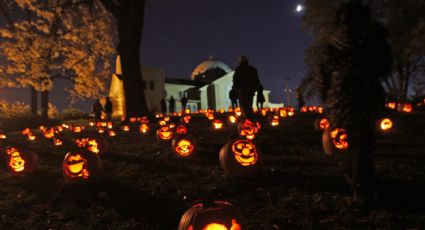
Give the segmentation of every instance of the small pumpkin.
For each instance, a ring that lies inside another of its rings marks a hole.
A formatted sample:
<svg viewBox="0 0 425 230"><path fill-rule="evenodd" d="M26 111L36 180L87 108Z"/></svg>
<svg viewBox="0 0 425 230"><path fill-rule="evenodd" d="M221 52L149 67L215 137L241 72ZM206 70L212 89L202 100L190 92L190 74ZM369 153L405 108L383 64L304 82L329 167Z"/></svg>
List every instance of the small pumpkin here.
<svg viewBox="0 0 425 230"><path fill-rule="evenodd" d="M386 132L391 130L393 126L393 123L391 119L389 118L383 118L378 121L378 128L382 131Z"/></svg>
<svg viewBox="0 0 425 230"><path fill-rule="evenodd" d="M178 230L246 230L247 228L245 222L245 220L239 210L235 206L228 202L224 201L214 201L210 204L200 203L196 204L187 210L182 216L179 225Z"/></svg>
<svg viewBox="0 0 425 230"><path fill-rule="evenodd" d="M164 141L168 141L172 140L172 139L174 135L173 131L170 127L166 126L160 126L157 130L156 134L158 139L159 140Z"/></svg>
<svg viewBox="0 0 425 230"><path fill-rule="evenodd" d="M316 131L323 130L324 130L329 127L330 124L328 119L323 117L316 119L315 124L314 122L314 127Z"/></svg>
<svg viewBox="0 0 425 230"><path fill-rule="evenodd" d="M322 135L322 143L324 150L326 154L331 156L337 153L343 153L347 151L349 147L348 139L348 135L346 131L346 130L338 128L334 129L332 129L329 127L324 130L324 131Z"/></svg>
<svg viewBox="0 0 425 230"><path fill-rule="evenodd" d="M98 155L94 154L87 150L81 148L81 150L69 152L65 155L62 166L64 179L68 183L74 183L79 182L90 181L94 180L98 178L101 170L101 162Z"/></svg>
<svg viewBox="0 0 425 230"><path fill-rule="evenodd" d="M231 124L235 124L237 120L236 116L232 115L229 115L228 119Z"/></svg>
<svg viewBox="0 0 425 230"><path fill-rule="evenodd" d="M222 129L223 125L223 122L219 119L214 119L212 123L213 129L218 130L218 129Z"/></svg>
<svg viewBox="0 0 425 230"><path fill-rule="evenodd" d="M188 135L179 135L175 137L172 142L172 148L175 153L179 155L184 157L192 155L195 152L196 148L195 139Z"/></svg>
<svg viewBox="0 0 425 230"><path fill-rule="evenodd" d="M182 124L179 124L175 129L176 136L177 135L186 135L188 131L187 130L186 126Z"/></svg>
<svg viewBox="0 0 425 230"><path fill-rule="evenodd" d="M250 140L254 139L257 134L258 134L261 127L260 123L258 122L251 121L251 120L246 118L242 120L241 120L238 125L238 131L239 135L246 138Z"/></svg>
<svg viewBox="0 0 425 230"><path fill-rule="evenodd" d="M6 165L8 169L12 174L16 175L20 175L32 172L37 169L39 160L38 161L38 157L36 153L29 150L13 147L7 147L5 151L6 151Z"/></svg>
<svg viewBox="0 0 425 230"><path fill-rule="evenodd" d="M148 133L149 129L150 129L148 124L146 123L142 123L139 128L140 133L144 134Z"/></svg>
<svg viewBox="0 0 425 230"><path fill-rule="evenodd" d="M261 152L258 146L253 142L249 140L239 138L230 141L221 148L219 155L220 162L225 174L234 177L247 177L255 175L261 168Z"/></svg>

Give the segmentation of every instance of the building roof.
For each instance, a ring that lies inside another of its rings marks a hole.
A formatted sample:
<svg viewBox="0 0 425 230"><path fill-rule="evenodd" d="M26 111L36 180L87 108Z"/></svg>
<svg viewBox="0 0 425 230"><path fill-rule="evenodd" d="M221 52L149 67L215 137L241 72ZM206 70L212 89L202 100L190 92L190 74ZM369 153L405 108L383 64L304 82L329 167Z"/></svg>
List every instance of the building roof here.
<svg viewBox="0 0 425 230"><path fill-rule="evenodd" d="M187 79L168 78L165 78L165 83L173 84L184 85L194 86L198 86L201 85L197 82Z"/></svg>
<svg viewBox="0 0 425 230"><path fill-rule="evenodd" d="M232 71L231 68L224 63L220 61L214 60L212 56L210 58L204 61L197 66L192 73L191 78L192 76L192 80L195 80L196 76L198 76L206 72L207 70L212 69L219 68L223 70L224 72L228 73Z"/></svg>

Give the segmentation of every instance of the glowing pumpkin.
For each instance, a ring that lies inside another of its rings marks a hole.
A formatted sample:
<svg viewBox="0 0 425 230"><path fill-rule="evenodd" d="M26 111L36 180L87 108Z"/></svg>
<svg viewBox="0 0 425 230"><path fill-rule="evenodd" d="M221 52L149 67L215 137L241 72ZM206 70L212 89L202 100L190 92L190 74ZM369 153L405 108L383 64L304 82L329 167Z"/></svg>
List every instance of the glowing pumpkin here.
<svg viewBox="0 0 425 230"><path fill-rule="evenodd" d="M48 139L51 139L55 137L55 129L52 127L48 128L47 128L43 130L44 137Z"/></svg>
<svg viewBox="0 0 425 230"><path fill-rule="evenodd" d="M133 123L137 121L136 117L132 117L128 120L132 123Z"/></svg>
<svg viewBox="0 0 425 230"><path fill-rule="evenodd" d="M181 124L177 126L175 130L176 135L186 135L187 133L187 129L185 125Z"/></svg>
<svg viewBox="0 0 425 230"><path fill-rule="evenodd" d="M215 119L212 123L213 129L221 129L223 126L223 122L219 119Z"/></svg>
<svg viewBox="0 0 425 230"><path fill-rule="evenodd" d="M386 105L387 108L395 110L393 109L396 109L396 103L394 102L388 102Z"/></svg>
<svg viewBox="0 0 425 230"><path fill-rule="evenodd" d="M6 139L7 138L6 134L0 133L0 139Z"/></svg>
<svg viewBox="0 0 425 230"><path fill-rule="evenodd" d="M262 126L258 123L260 122L254 122L249 119L246 118L239 122L238 127L238 131L239 135L246 138L250 140L254 139L257 134L258 134L261 127Z"/></svg>
<svg viewBox="0 0 425 230"><path fill-rule="evenodd" d="M411 104L410 103L406 103L404 104L403 104L402 108L402 112L409 113L413 111L413 108Z"/></svg>
<svg viewBox="0 0 425 230"><path fill-rule="evenodd" d="M179 135L174 138L172 142L172 148L174 152L181 156L187 156L191 155L195 152L196 146L195 148L195 143L194 139L190 136L184 135Z"/></svg>
<svg viewBox="0 0 425 230"><path fill-rule="evenodd" d="M207 113L206 115L209 120L213 120L214 118L214 114L212 113Z"/></svg>
<svg viewBox="0 0 425 230"><path fill-rule="evenodd" d="M279 118L273 118L270 123L271 126L278 126L279 124Z"/></svg>
<svg viewBox="0 0 425 230"><path fill-rule="evenodd" d="M145 116L140 119L140 123L144 124L148 124L149 123L149 119Z"/></svg>
<svg viewBox="0 0 425 230"><path fill-rule="evenodd" d="M288 114L286 109L280 109L279 112L279 116L282 117L286 117Z"/></svg>
<svg viewBox="0 0 425 230"><path fill-rule="evenodd" d="M237 118L233 115L229 115L228 119L231 124L235 124L237 120Z"/></svg>
<svg viewBox="0 0 425 230"><path fill-rule="evenodd" d="M242 113L240 107L237 107L234 111L236 116L238 117L241 116Z"/></svg>
<svg viewBox="0 0 425 230"><path fill-rule="evenodd" d="M113 137L117 136L116 135L115 131L111 130L108 131L108 136Z"/></svg>
<svg viewBox="0 0 425 230"><path fill-rule="evenodd" d="M187 115L182 118L182 119L184 123L188 124L190 122L191 118L191 116L189 115Z"/></svg>
<svg viewBox="0 0 425 230"><path fill-rule="evenodd" d="M129 132L130 131L130 127L128 125L124 125L121 127L124 132Z"/></svg>
<svg viewBox="0 0 425 230"><path fill-rule="evenodd" d="M178 230L246 230L247 228L244 219L242 215L236 207L230 203L225 201L214 201L210 204L204 203L200 203L193 206L186 211L181 218L179 225Z"/></svg>
<svg viewBox="0 0 425 230"><path fill-rule="evenodd" d="M13 147L7 147L6 150L6 161L8 170L13 174L18 175L29 173L37 169L38 165L38 157L35 153L31 151Z"/></svg>
<svg viewBox="0 0 425 230"><path fill-rule="evenodd" d="M315 123L314 127L315 125L315 129L316 131L323 130L324 130L330 126L329 120L326 118L320 118L316 119Z"/></svg>
<svg viewBox="0 0 425 230"><path fill-rule="evenodd" d="M255 174L260 170L261 166L261 152L257 145L253 142L249 140L243 139L236 139L230 141L225 145L221 148L219 156L221 165L225 173L226 174L233 177L246 177L251 176Z"/></svg>
<svg viewBox="0 0 425 230"><path fill-rule="evenodd" d="M168 123L164 120L159 120L159 124L160 126L164 126Z"/></svg>
<svg viewBox="0 0 425 230"><path fill-rule="evenodd" d="M304 106L300 108L300 112L304 113L308 112L308 110L306 106Z"/></svg>
<svg viewBox="0 0 425 230"><path fill-rule="evenodd" d="M385 131L390 131L392 129L393 125L393 123L391 119L387 118L384 118L379 121L377 122L379 122L379 126L380 130Z"/></svg>
<svg viewBox="0 0 425 230"><path fill-rule="evenodd" d="M142 123L139 128L140 133L145 134L149 131L149 125L146 123Z"/></svg>
<svg viewBox="0 0 425 230"><path fill-rule="evenodd" d="M73 152L68 152L65 156L63 163L63 175L66 182L69 183L77 182L88 181L96 179L99 175L101 168L101 163L99 158L96 154L92 154L92 153L86 150L80 150Z"/></svg>
<svg viewBox="0 0 425 230"><path fill-rule="evenodd" d="M63 144L62 140L61 140L58 138L53 138L53 145L56 146L61 146Z"/></svg>
<svg viewBox="0 0 425 230"><path fill-rule="evenodd" d="M345 153L349 146L348 140L348 136L347 132L343 129L338 128L331 130L330 127L329 127L324 130L322 137L322 143L324 150L327 155L332 155L335 153Z"/></svg>
<svg viewBox="0 0 425 230"><path fill-rule="evenodd" d="M174 135L173 131L170 127L166 126L160 126L157 130L156 134L158 139L162 141L168 141L172 139Z"/></svg>

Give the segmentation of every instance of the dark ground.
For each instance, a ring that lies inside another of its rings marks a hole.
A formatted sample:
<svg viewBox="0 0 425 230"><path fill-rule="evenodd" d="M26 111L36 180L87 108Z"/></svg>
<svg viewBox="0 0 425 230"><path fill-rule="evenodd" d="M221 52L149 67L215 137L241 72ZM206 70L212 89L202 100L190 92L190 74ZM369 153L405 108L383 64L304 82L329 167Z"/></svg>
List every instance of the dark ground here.
<svg viewBox="0 0 425 230"><path fill-rule="evenodd" d="M38 153L40 160L39 170L25 176L12 176L3 169L0 174L0 229L152 229L171 230L177 228L181 215L192 205L204 198L208 192L216 199L229 201L238 207L245 217L251 230L291 229L425 229L425 113L395 115L395 127L391 133L379 135L376 162L379 192L375 204L369 208L356 208L350 204L350 191L343 178L344 171L337 166L344 156L335 158L326 156L321 148L321 133L313 130L314 116L305 114L283 120L278 128L271 128L265 122L257 141L262 148L264 163L263 172L256 178L237 180L226 177L223 173L218 160L218 151L235 133L235 126L226 125L225 129L217 132L212 130L209 121L203 117L193 118L188 130L198 140L198 151L195 156L184 158L172 154L170 144L158 144L153 131L148 136L142 136L135 131L130 134L122 134L113 138L107 138L110 144L109 153L102 156L103 174L98 182L90 185L70 186L64 183L61 168L63 157L70 148L73 135L69 132L64 132L65 146L55 147L39 135L36 142L29 144L19 132L9 135L8 140L26 146Z"/></svg>

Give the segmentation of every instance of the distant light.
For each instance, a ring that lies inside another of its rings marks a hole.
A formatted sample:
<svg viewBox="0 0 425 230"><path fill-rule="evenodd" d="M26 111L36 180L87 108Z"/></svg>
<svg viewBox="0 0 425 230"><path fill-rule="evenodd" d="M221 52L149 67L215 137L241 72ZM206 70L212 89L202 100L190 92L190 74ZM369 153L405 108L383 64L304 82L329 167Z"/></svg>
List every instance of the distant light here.
<svg viewBox="0 0 425 230"><path fill-rule="evenodd" d="M303 11L304 7L300 4L298 4L296 8L296 12L300 12Z"/></svg>

